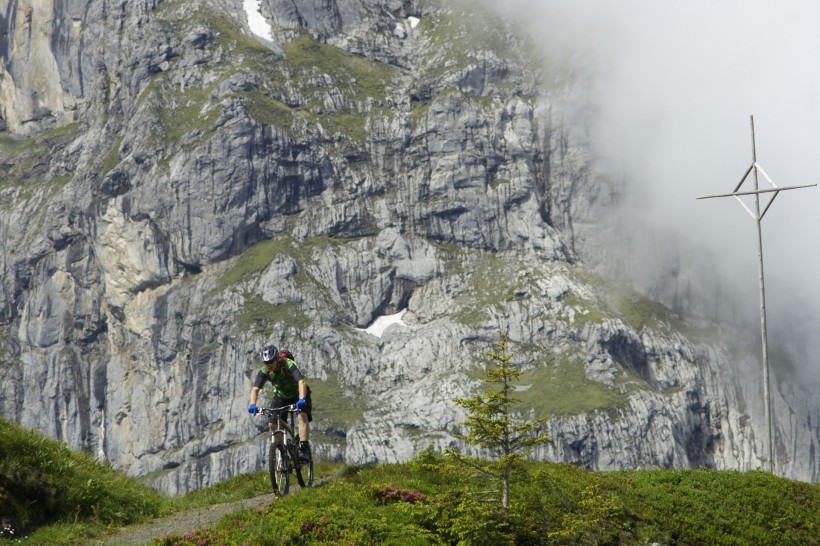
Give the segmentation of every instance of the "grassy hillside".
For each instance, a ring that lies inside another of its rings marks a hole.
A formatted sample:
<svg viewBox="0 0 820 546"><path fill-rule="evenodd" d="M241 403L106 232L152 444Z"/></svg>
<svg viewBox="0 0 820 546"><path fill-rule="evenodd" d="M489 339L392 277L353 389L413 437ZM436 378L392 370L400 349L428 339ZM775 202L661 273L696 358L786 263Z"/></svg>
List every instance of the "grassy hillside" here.
<svg viewBox="0 0 820 546"><path fill-rule="evenodd" d="M164 545L245 544L490 544L563 544L820 545L820 484L809 484L778 478L763 472L722 472L707 470L671 470L592 472L563 464L528 463L515 478L511 508L506 511L480 493L493 485L478 482L437 453L427 452L408 463L346 468L335 478L308 492L296 492L261 508L233 513L209 530L182 529L154 543ZM171 500L81 453L67 449L63 445L0 420L0 507L3 516L28 527L25 536L6 536L0 543L41 544L90 544L113 528L184 510L270 492L265 472L241 476L210 488ZM329 474L329 467L319 464L318 477Z"/></svg>
<svg viewBox="0 0 820 546"><path fill-rule="evenodd" d="M155 490L97 461L87 453L68 449L64 444L0 419L0 543L47 544L87 544L90 538L107 535L113 529L190 509L252 497L271 492L266 473L240 476L207 489L176 498L164 498Z"/></svg>
<svg viewBox="0 0 820 546"><path fill-rule="evenodd" d="M87 522L91 526L104 527L149 519L161 513L164 501L157 492L95 460L88 454L68 449L65 445L32 431L26 430L0 419L0 535L10 538L44 525L74 522Z"/></svg>
<svg viewBox="0 0 820 546"><path fill-rule="evenodd" d="M520 544L585 544L766 545L820 545L820 485L792 482L761 472L721 472L706 470L677 470L593 472L562 464L532 463L518 476L519 482L513 490L513 505L506 513L497 503L486 502L478 491L486 490L487 484L474 483L441 457L428 453L409 463L349 469L344 475L308 493L298 493L276 501L262 509L233 514L211 529L170 536L156 543L164 545L231 544L329 544L382 545L470 544L481 545Z"/></svg>

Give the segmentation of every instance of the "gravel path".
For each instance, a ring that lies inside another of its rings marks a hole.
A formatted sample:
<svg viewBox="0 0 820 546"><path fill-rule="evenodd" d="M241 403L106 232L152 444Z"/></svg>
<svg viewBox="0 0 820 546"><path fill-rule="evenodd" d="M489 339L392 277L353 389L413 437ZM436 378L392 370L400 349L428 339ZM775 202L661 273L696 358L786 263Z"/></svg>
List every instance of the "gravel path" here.
<svg viewBox="0 0 820 546"><path fill-rule="evenodd" d="M212 526L219 522L224 515L236 512L245 509L254 509L265 506L274 500L276 496L272 493L247 499L195 509L159 518L146 523L126 527L116 534L110 536L103 540L94 542L94 546L141 546L149 543L156 538L161 538L167 534L179 534Z"/></svg>
<svg viewBox="0 0 820 546"><path fill-rule="evenodd" d="M214 525L220 521L223 516L246 509L255 509L267 506L275 499L275 495L271 493L251 498L194 509L159 518L143 524L138 524L122 528L120 531L103 539L92 542L92 546L142 546L151 543L154 539L163 537L168 534L180 534L206 528ZM314 480L314 488L333 479L334 475ZM301 489L297 483L291 483L289 495L295 493Z"/></svg>

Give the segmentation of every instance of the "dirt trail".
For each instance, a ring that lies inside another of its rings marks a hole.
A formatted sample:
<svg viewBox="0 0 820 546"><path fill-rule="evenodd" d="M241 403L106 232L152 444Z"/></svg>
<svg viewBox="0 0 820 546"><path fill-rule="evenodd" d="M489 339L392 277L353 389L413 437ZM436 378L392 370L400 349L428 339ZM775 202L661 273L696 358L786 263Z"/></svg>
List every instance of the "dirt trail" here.
<svg viewBox="0 0 820 546"><path fill-rule="evenodd" d="M155 538L161 538L167 534L178 534L209 527L216 524L224 515L247 509L255 509L265 506L274 500L276 496L272 493L251 498L194 509L156 519L146 523L129 526L124 528L119 532L104 539L92 542L96 546L140 546L151 543Z"/></svg>
<svg viewBox="0 0 820 546"><path fill-rule="evenodd" d="M94 546L142 546L151 543L154 539L163 537L168 534L180 534L205 528L212 526L219 522L223 516L246 509L255 509L265 507L275 499L275 495L271 493L250 498L193 509L163 517L141 524L137 524L125 527L103 539L96 540L90 543ZM336 477L335 474L314 480L313 487L318 487ZM289 495L296 493L302 488L297 484L291 482Z"/></svg>

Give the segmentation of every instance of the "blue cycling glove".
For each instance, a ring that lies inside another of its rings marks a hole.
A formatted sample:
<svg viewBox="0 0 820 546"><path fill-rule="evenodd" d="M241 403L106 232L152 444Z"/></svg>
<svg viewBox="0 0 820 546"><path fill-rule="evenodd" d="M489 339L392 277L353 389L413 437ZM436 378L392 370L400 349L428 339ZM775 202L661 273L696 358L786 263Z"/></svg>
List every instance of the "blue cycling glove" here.
<svg viewBox="0 0 820 546"><path fill-rule="evenodd" d="M254 404L250 404L248 408L248 413L255 415L258 413L257 408L258 407Z"/></svg>
<svg viewBox="0 0 820 546"><path fill-rule="evenodd" d="M295 407L297 410L302 411L304 408L306 404L306 400L303 398L301 398L296 402Z"/></svg>

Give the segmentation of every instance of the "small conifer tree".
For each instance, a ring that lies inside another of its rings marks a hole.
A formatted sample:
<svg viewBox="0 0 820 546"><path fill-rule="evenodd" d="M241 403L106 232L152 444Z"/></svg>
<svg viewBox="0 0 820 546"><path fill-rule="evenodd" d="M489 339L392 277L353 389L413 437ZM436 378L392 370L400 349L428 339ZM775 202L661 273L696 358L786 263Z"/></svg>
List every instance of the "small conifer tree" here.
<svg viewBox="0 0 820 546"><path fill-rule="evenodd" d="M457 435L457 437L474 446L488 450L496 459L488 465L481 465L451 450L447 450L451 456L479 471L489 478L499 480L501 484L501 503L506 509L509 505L509 495L512 470L522 458L532 452L535 446L547 442L550 437L544 434L539 434L537 430L547 417L527 422L518 422L512 412L513 406L520 401L513 397L515 386L522 372L514 368L511 360L514 354L508 352L507 346L509 339L500 331L497 348L493 351L484 353L490 360L483 379L485 386L482 391L469 398L457 398L453 400L467 411L467 420L459 424L467 427L467 435Z"/></svg>

